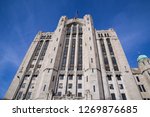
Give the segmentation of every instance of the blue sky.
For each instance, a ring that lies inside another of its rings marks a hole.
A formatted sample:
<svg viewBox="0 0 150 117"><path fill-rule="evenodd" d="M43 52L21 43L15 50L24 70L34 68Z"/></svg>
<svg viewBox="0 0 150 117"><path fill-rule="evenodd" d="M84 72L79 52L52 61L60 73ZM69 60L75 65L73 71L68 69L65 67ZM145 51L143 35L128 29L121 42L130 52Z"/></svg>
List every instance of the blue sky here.
<svg viewBox="0 0 150 117"><path fill-rule="evenodd" d="M62 15L66 15L69 19L70 18L74 17L77 9L79 12L79 17L83 17L86 14L91 14L93 18L96 29L103 29L114 28L116 31L121 42L131 67L136 67L137 65L136 60L138 56L138 53L145 54L150 58L150 0L0 0L0 98L4 98L3 97L11 82L22 60L34 37L38 31L54 31L57 25L59 19Z"/></svg>

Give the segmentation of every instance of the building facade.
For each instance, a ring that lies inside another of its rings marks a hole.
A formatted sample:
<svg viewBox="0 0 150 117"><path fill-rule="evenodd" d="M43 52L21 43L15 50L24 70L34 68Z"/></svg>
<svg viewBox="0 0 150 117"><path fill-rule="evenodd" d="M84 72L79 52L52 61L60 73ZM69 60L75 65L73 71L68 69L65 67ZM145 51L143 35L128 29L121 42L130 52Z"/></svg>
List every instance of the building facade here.
<svg viewBox="0 0 150 117"><path fill-rule="evenodd" d="M147 89L146 95L145 93L141 93L138 82L135 80L137 74L133 72L134 70L130 68L122 47L116 33L113 29L103 30L97 30L94 28L92 19L90 15L85 15L82 19L78 18L69 19L65 16L62 16L59 21L57 28L54 32L39 32L35 37L32 43L9 88L7 92L5 97L6 99L23 100L85 100L132 100L136 99L140 100L146 98L146 99L150 98L149 85L150 85L147 81L150 80L149 74L145 73L145 69L149 69L150 65L147 67L142 66L141 69L144 70L137 75L142 75L144 74L148 76L144 78L148 80L141 83L146 83ZM147 65L150 63L146 63Z"/></svg>

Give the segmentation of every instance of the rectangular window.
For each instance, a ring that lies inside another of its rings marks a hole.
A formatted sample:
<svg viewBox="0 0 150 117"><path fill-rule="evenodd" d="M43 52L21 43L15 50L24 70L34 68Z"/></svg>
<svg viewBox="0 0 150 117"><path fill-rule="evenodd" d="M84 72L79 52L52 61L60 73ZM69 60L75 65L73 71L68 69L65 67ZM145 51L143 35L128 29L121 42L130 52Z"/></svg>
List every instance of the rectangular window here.
<svg viewBox="0 0 150 117"><path fill-rule="evenodd" d="M95 93L95 85L93 85L93 90Z"/></svg>
<svg viewBox="0 0 150 117"><path fill-rule="evenodd" d="M138 87L141 93L142 92L146 92L144 85L138 85Z"/></svg>
<svg viewBox="0 0 150 117"><path fill-rule="evenodd" d="M82 93L80 91L78 94L78 97L82 97Z"/></svg>
<svg viewBox="0 0 150 117"><path fill-rule="evenodd" d="M38 75L33 75L32 78L32 80L36 80L36 79Z"/></svg>
<svg viewBox="0 0 150 117"><path fill-rule="evenodd" d="M93 58L91 58L91 63L93 63Z"/></svg>
<svg viewBox="0 0 150 117"><path fill-rule="evenodd" d="M23 92L22 91L18 93L17 100L21 99Z"/></svg>
<svg viewBox="0 0 150 117"><path fill-rule="evenodd" d="M60 96L62 95L62 92L58 92L57 95Z"/></svg>
<svg viewBox="0 0 150 117"><path fill-rule="evenodd" d="M31 64L30 67L31 68L33 68L35 66Z"/></svg>
<svg viewBox="0 0 150 117"><path fill-rule="evenodd" d="M143 92L146 92L144 85L141 85L141 86L143 90Z"/></svg>
<svg viewBox="0 0 150 117"><path fill-rule="evenodd" d="M41 65L37 65L37 68L41 68Z"/></svg>
<svg viewBox="0 0 150 117"><path fill-rule="evenodd" d="M77 79L80 80L82 80L82 75L77 75Z"/></svg>
<svg viewBox="0 0 150 117"><path fill-rule="evenodd" d="M117 79L117 80L121 80L121 75L116 75Z"/></svg>
<svg viewBox="0 0 150 117"><path fill-rule="evenodd" d="M88 82L88 75L86 78L86 82Z"/></svg>
<svg viewBox="0 0 150 117"><path fill-rule="evenodd" d="M83 38L79 37L78 46L78 53L77 66L77 70L82 70L82 39Z"/></svg>
<svg viewBox="0 0 150 117"><path fill-rule="evenodd" d="M104 40L102 39L100 39L100 43L103 56L103 63L104 61L105 69L106 71L110 71L110 69L107 56L105 47L104 42Z"/></svg>
<svg viewBox="0 0 150 117"><path fill-rule="evenodd" d="M44 85L43 90L44 92L46 88L46 85Z"/></svg>
<svg viewBox="0 0 150 117"><path fill-rule="evenodd" d="M59 88L62 89L63 87L63 83L59 83Z"/></svg>
<svg viewBox="0 0 150 117"><path fill-rule="evenodd" d="M21 88L25 88L26 83L23 83L21 87Z"/></svg>
<svg viewBox="0 0 150 117"><path fill-rule="evenodd" d="M121 95L123 100L127 100L125 93L122 93Z"/></svg>
<svg viewBox="0 0 150 117"><path fill-rule="evenodd" d="M140 77L136 76L136 80L139 82L140 82L139 78Z"/></svg>
<svg viewBox="0 0 150 117"><path fill-rule="evenodd" d="M59 75L59 80L63 80L64 79L64 75Z"/></svg>
<svg viewBox="0 0 150 117"><path fill-rule="evenodd" d="M31 83L30 86L31 89L35 88L34 87L34 83Z"/></svg>
<svg viewBox="0 0 150 117"><path fill-rule="evenodd" d="M112 100L116 100L116 97L114 93L111 93L111 96Z"/></svg>
<svg viewBox="0 0 150 117"><path fill-rule="evenodd" d="M82 88L82 84L78 84L78 89L81 89Z"/></svg>
<svg viewBox="0 0 150 117"><path fill-rule="evenodd" d="M72 88L72 84L70 82L68 85L68 89L71 89Z"/></svg>
<svg viewBox="0 0 150 117"><path fill-rule="evenodd" d="M111 75L107 75L108 81L111 81L112 80L112 76Z"/></svg>
<svg viewBox="0 0 150 117"><path fill-rule="evenodd" d="M28 92L26 96L26 100L30 99L31 97L32 92Z"/></svg>
<svg viewBox="0 0 150 117"><path fill-rule="evenodd" d="M51 59L50 63L52 63L53 59Z"/></svg>
<svg viewBox="0 0 150 117"><path fill-rule="evenodd" d="M111 89L115 89L114 88L113 84L109 84L109 88Z"/></svg>
<svg viewBox="0 0 150 117"><path fill-rule="evenodd" d="M121 89L125 89L124 88L122 84L119 84L119 88Z"/></svg>
<svg viewBox="0 0 150 117"><path fill-rule="evenodd" d="M55 77L54 75L52 78L52 81L54 81Z"/></svg>
<svg viewBox="0 0 150 117"><path fill-rule="evenodd" d="M73 75L68 75L68 80L73 80Z"/></svg>

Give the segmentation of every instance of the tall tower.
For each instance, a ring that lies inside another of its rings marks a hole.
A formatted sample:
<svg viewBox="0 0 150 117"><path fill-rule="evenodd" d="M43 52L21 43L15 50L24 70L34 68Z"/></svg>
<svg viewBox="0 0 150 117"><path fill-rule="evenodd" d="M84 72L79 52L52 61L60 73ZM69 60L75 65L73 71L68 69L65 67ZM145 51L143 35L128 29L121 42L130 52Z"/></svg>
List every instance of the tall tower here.
<svg viewBox="0 0 150 117"><path fill-rule="evenodd" d="M137 86L134 79L127 60L119 40L116 33L113 29L103 30L97 30L94 28L92 19L90 15L85 15L83 19L79 18L68 19L66 16L62 16L59 21L57 28L54 32L39 32L35 37L27 53L14 78L6 94L5 98L8 99L24 100L34 99L57 100L66 100L70 99L83 100L109 100L142 99Z"/></svg>

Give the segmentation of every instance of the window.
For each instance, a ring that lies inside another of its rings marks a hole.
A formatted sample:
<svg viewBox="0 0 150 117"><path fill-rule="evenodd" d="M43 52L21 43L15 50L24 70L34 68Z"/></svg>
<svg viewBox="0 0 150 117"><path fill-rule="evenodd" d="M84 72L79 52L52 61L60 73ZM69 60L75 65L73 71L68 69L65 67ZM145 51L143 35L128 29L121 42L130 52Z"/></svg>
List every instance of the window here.
<svg viewBox="0 0 150 117"><path fill-rule="evenodd" d="M78 94L78 97L82 97L82 93L80 91Z"/></svg>
<svg viewBox="0 0 150 117"><path fill-rule="evenodd" d="M33 75L32 78L32 80L35 80L36 79L38 75Z"/></svg>
<svg viewBox="0 0 150 117"><path fill-rule="evenodd" d="M140 77L136 76L136 80L139 82L140 82L139 78Z"/></svg>
<svg viewBox="0 0 150 117"><path fill-rule="evenodd" d="M124 88L122 84L119 84L119 88L121 89L125 89Z"/></svg>
<svg viewBox="0 0 150 117"><path fill-rule="evenodd" d="M89 40L91 40L91 37L89 37Z"/></svg>
<svg viewBox="0 0 150 117"><path fill-rule="evenodd" d="M21 87L21 88L25 88L26 83L23 83Z"/></svg>
<svg viewBox="0 0 150 117"><path fill-rule="evenodd" d="M55 40L58 41L58 38Z"/></svg>
<svg viewBox="0 0 150 117"><path fill-rule="evenodd" d="M78 84L78 89L81 89L82 88L82 84Z"/></svg>
<svg viewBox="0 0 150 117"><path fill-rule="evenodd" d="M90 50L92 50L92 47L90 45Z"/></svg>
<svg viewBox="0 0 150 117"><path fill-rule="evenodd" d="M61 70L65 70L66 62L68 50L69 39L66 39L65 46L64 50L63 55L61 66Z"/></svg>
<svg viewBox="0 0 150 117"><path fill-rule="evenodd" d="M108 81L111 81L112 79L111 75L107 75Z"/></svg>
<svg viewBox="0 0 150 117"><path fill-rule="evenodd" d="M100 39L100 43L103 56L103 61L105 66L105 70L108 71L110 71L110 69L107 56L105 47L103 39Z"/></svg>
<svg viewBox="0 0 150 117"><path fill-rule="evenodd" d="M51 59L50 63L52 63L53 59Z"/></svg>
<svg viewBox="0 0 150 117"><path fill-rule="evenodd" d="M41 68L41 65L37 65L37 68Z"/></svg>
<svg viewBox="0 0 150 117"><path fill-rule="evenodd" d="M73 75L68 75L68 80L73 80Z"/></svg>
<svg viewBox="0 0 150 117"><path fill-rule="evenodd" d="M22 91L18 93L17 100L21 99L23 92Z"/></svg>
<svg viewBox="0 0 150 117"><path fill-rule="evenodd" d="M115 94L113 93L111 93L111 96L112 100L116 100Z"/></svg>
<svg viewBox="0 0 150 117"><path fill-rule="evenodd" d="M72 70L74 69L74 64L75 52L75 46L76 42L75 44L76 40L74 39L72 39L72 45L71 50L70 63L69 68L67 69Z"/></svg>
<svg viewBox="0 0 150 117"><path fill-rule="evenodd" d="M46 39L51 39L51 35L47 35Z"/></svg>
<svg viewBox="0 0 150 117"><path fill-rule="evenodd" d="M121 75L116 75L117 80L121 80Z"/></svg>
<svg viewBox="0 0 150 117"><path fill-rule="evenodd" d="M122 93L121 95L123 100L127 100L125 93Z"/></svg>
<svg viewBox="0 0 150 117"><path fill-rule="evenodd" d="M31 89L35 88L34 87L34 83L31 83L30 86Z"/></svg>
<svg viewBox="0 0 150 117"><path fill-rule="evenodd" d="M77 75L78 80L82 80L82 75Z"/></svg>
<svg viewBox="0 0 150 117"><path fill-rule="evenodd" d="M31 98L31 96L32 92L28 92L26 96L26 98L27 100Z"/></svg>
<svg viewBox="0 0 150 117"><path fill-rule="evenodd" d="M93 90L95 93L95 85L93 85Z"/></svg>
<svg viewBox="0 0 150 117"><path fill-rule="evenodd" d="M109 88L111 89L115 89L114 88L113 84L109 84Z"/></svg>
<svg viewBox="0 0 150 117"><path fill-rule="evenodd" d="M63 83L59 83L59 88L62 89L63 87Z"/></svg>
<svg viewBox="0 0 150 117"><path fill-rule="evenodd" d="M138 85L138 87L141 93L142 92L146 92L144 85Z"/></svg>
<svg viewBox="0 0 150 117"><path fill-rule="evenodd" d="M72 84L70 82L68 85L68 89L71 89L72 88Z"/></svg>
<svg viewBox="0 0 150 117"><path fill-rule="evenodd" d="M88 82L88 75L86 78L86 82Z"/></svg>
<svg viewBox="0 0 150 117"><path fill-rule="evenodd" d="M55 77L54 75L52 78L52 81L54 81Z"/></svg>
<svg viewBox="0 0 150 117"><path fill-rule="evenodd" d="M62 75L59 75L59 80L63 80L64 76L65 75L60 74Z"/></svg>
<svg viewBox="0 0 150 117"><path fill-rule="evenodd" d="M93 58L91 58L91 63L93 63Z"/></svg>
<svg viewBox="0 0 150 117"><path fill-rule="evenodd" d="M143 100L150 100L150 98L143 98Z"/></svg>
<svg viewBox="0 0 150 117"><path fill-rule="evenodd" d="M35 66L31 64L30 67L31 68L33 68Z"/></svg>
<svg viewBox="0 0 150 117"><path fill-rule="evenodd" d="M56 48L57 47L54 47L54 52Z"/></svg>
<svg viewBox="0 0 150 117"><path fill-rule="evenodd" d="M57 95L60 96L62 95L62 92L58 92Z"/></svg>
<svg viewBox="0 0 150 117"><path fill-rule="evenodd" d="M77 66L77 70L82 70L82 38L79 38L78 45L78 53Z"/></svg>
<svg viewBox="0 0 150 117"><path fill-rule="evenodd" d="M44 92L46 88L46 85L44 85L43 90Z"/></svg>

